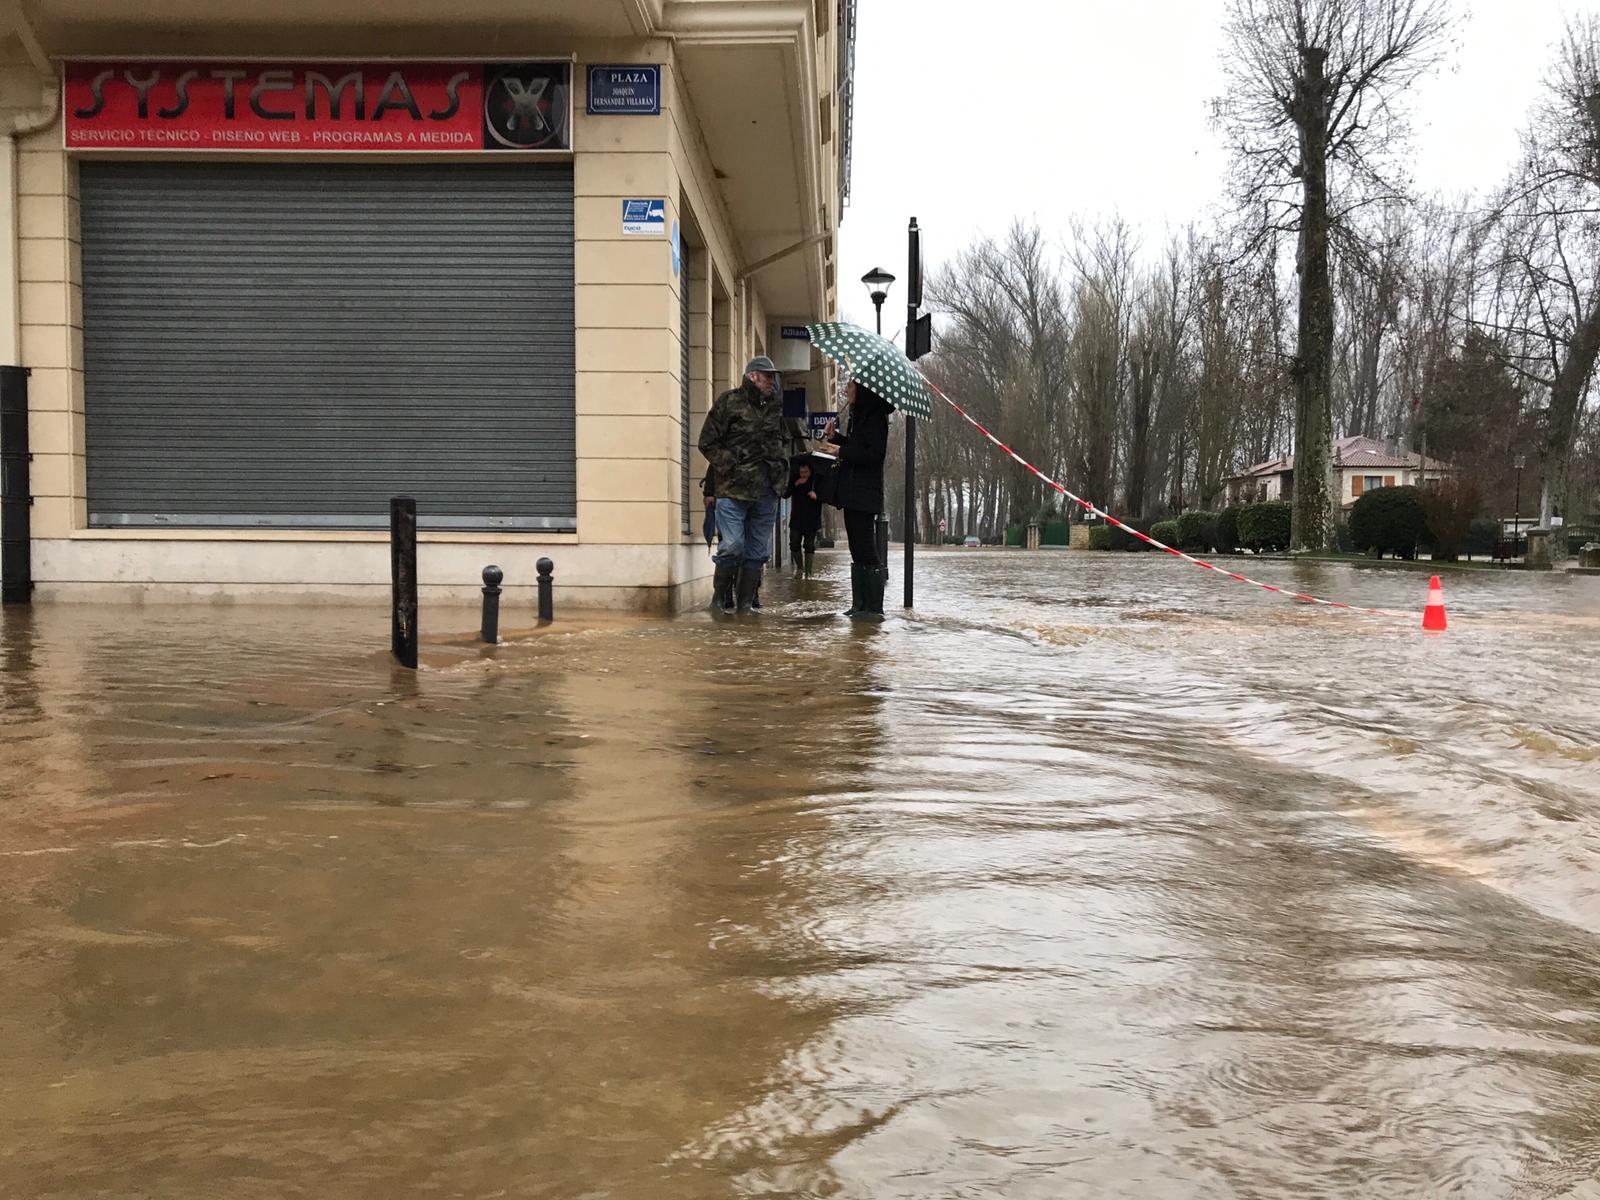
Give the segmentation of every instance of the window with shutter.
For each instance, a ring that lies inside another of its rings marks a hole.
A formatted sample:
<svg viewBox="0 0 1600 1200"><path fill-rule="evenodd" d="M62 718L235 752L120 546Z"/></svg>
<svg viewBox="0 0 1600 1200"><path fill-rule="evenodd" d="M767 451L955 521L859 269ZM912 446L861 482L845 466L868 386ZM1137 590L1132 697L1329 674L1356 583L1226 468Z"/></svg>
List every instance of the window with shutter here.
<svg viewBox="0 0 1600 1200"><path fill-rule="evenodd" d="M573 168L568 163L121 161L80 163L88 516L91 527L387 528L390 496L414 495L422 529L573 530L576 514Z"/></svg>

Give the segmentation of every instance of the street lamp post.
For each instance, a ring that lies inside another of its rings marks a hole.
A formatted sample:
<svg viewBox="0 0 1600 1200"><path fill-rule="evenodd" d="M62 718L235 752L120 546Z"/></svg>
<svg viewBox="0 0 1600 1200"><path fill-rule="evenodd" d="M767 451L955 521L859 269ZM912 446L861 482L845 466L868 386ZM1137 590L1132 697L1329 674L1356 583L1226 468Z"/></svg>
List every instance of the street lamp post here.
<svg viewBox="0 0 1600 1200"><path fill-rule="evenodd" d="M875 310L876 332L882 336L882 310L890 288L897 277L881 268L875 267L862 277L862 282L867 288ZM880 512L874 525L874 535L879 565L887 576L889 536L889 523L885 512Z"/></svg>
<svg viewBox="0 0 1600 1200"><path fill-rule="evenodd" d="M1515 557L1520 540L1520 488L1522 475L1525 465L1525 456L1518 454L1513 461L1516 473L1515 496L1514 500L1513 557Z"/></svg>
<svg viewBox="0 0 1600 1200"><path fill-rule="evenodd" d="M890 287L895 281L895 276L881 269L875 267L862 277L862 283L867 286L871 300L875 308L876 322L876 332L881 336L882 330L882 309Z"/></svg>

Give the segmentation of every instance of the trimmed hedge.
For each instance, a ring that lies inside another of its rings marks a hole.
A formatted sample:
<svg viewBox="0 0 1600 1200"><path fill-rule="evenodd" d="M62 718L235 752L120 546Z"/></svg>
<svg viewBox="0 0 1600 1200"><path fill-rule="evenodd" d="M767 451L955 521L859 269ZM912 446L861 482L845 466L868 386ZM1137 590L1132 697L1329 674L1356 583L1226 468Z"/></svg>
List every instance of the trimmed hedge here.
<svg viewBox="0 0 1600 1200"><path fill-rule="evenodd" d="M1380 557L1387 552L1403 559L1415 559L1418 543L1429 538L1427 520L1419 489L1412 486L1374 488L1357 499L1350 513L1349 526L1351 539L1358 551Z"/></svg>
<svg viewBox="0 0 1600 1200"><path fill-rule="evenodd" d="M1110 526L1111 550L1135 552L1152 550L1149 544L1118 527ZM1148 535L1151 530L1151 523L1140 521L1129 521L1124 523Z"/></svg>
<svg viewBox="0 0 1600 1200"><path fill-rule="evenodd" d="M1147 551L1153 549L1147 543L1118 527L1105 523L1097 523L1090 526L1089 545L1090 550L1123 551ZM1127 525L1151 536L1155 536L1153 524L1141 521L1129 521Z"/></svg>
<svg viewBox="0 0 1600 1200"><path fill-rule="evenodd" d="M1492 556L1501 536L1501 527L1499 521L1490 517L1476 517L1469 523L1462 547L1463 551L1470 557L1475 555Z"/></svg>
<svg viewBox="0 0 1600 1200"><path fill-rule="evenodd" d="M1176 520L1178 541L1172 544L1185 551L1210 552L1215 546L1219 513L1202 510L1182 513Z"/></svg>
<svg viewBox="0 0 1600 1200"><path fill-rule="evenodd" d="M1238 540L1243 547L1259 552L1276 552L1285 550L1290 546L1291 536L1292 504L1286 501L1270 501L1241 507L1238 517Z"/></svg>
<svg viewBox="0 0 1600 1200"><path fill-rule="evenodd" d="M1238 522L1241 509L1237 506L1230 506L1218 514L1213 541L1215 550L1220 553L1235 553L1240 547L1239 527Z"/></svg>
<svg viewBox="0 0 1600 1200"><path fill-rule="evenodd" d="M1180 547L1180 520L1162 520L1154 523L1149 531L1151 536L1171 547Z"/></svg>

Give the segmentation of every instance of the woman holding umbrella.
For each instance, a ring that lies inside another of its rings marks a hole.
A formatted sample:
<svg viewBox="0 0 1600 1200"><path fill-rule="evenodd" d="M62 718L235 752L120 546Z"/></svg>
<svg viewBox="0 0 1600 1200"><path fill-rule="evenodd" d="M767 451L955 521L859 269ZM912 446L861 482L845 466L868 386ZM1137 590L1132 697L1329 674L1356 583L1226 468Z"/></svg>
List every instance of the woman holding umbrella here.
<svg viewBox="0 0 1600 1200"><path fill-rule="evenodd" d="M888 414L896 408L922 420L931 417L931 394L920 372L891 340L844 322L825 322L806 326L813 347L847 368L850 420L849 437L839 437L832 422L827 428L824 450L839 454L838 485L833 503L843 508L852 556L853 605L848 615L881 621L887 564L879 560L874 528L875 516L884 511L883 465L888 441Z"/></svg>
<svg viewBox="0 0 1600 1200"><path fill-rule="evenodd" d="M838 434L834 420L827 424L822 451L838 456L833 504L842 509L851 556L852 605L846 614L856 620L882 621L887 565L879 560L875 528L876 517L884 511L884 464L888 443L888 418L894 408L864 383L852 380L847 387L849 435Z"/></svg>

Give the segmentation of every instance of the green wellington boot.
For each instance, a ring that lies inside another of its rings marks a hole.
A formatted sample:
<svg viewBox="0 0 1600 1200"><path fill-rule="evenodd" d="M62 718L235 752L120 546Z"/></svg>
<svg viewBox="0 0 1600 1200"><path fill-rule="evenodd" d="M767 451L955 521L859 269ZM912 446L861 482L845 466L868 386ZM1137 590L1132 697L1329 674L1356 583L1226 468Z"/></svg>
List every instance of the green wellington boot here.
<svg viewBox="0 0 1600 1200"><path fill-rule="evenodd" d="M851 590L852 598L850 607L842 614L848 617L852 617L864 607L863 584L863 568L852 562L851 567Z"/></svg>
<svg viewBox="0 0 1600 1200"><path fill-rule="evenodd" d="M735 587L739 568L737 563L718 563L715 568L711 611L715 613L733 613L735 606Z"/></svg>
<svg viewBox="0 0 1600 1200"><path fill-rule="evenodd" d="M862 604L851 614L851 619L860 622L875 623L884 621L883 602L887 573L883 567L862 567Z"/></svg>
<svg viewBox="0 0 1600 1200"><path fill-rule="evenodd" d="M753 567L745 566L738 572L737 611L742 614L752 611L762 579L762 566Z"/></svg>

